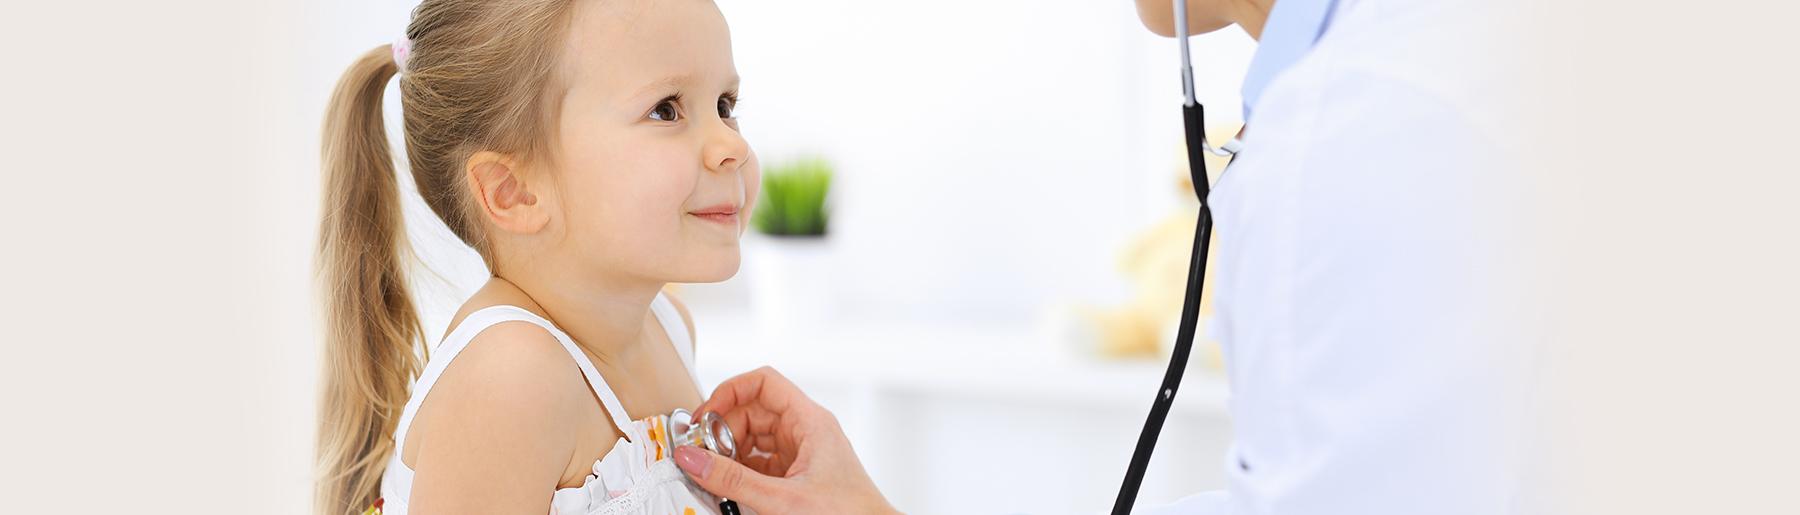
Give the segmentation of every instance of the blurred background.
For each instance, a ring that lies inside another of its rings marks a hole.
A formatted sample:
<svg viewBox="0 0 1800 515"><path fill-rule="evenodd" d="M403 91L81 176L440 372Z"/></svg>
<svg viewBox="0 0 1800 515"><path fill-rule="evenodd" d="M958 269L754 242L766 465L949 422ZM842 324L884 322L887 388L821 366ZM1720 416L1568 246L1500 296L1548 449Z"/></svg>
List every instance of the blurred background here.
<svg viewBox="0 0 1800 515"><path fill-rule="evenodd" d="M1193 207L1181 170L1175 45L1140 28L1131 3L1042 0L863 2L717 0L730 22L743 89L743 130L768 168L831 176L825 236L750 234L742 272L723 284L677 286L697 317L701 379L709 384L764 363L780 367L841 416L877 483L909 513L1095 513L1109 506L1166 356L1169 310ZM0 152L7 169L0 193L0 433L0 512L308 513L320 337L312 271L319 201L319 132L327 93L353 57L400 36L413 2L401 0L278 2L175 0L160 2L9 2L0 41ZM1521 208L1554 264L1543 279L1558 290L1542 301L1555 326L1538 384L1546 404L1529 480L1559 513L1791 513L1800 407L1795 401L1800 277L1793 155L1800 69L1791 57L1793 6L1754 2L1527 1L1515 3L1526 19L1513 43L1532 69L1514 84L1542 128L1523 135L1544 166L1523 170L1543 187L1541 203ZM1204 341L1159 446L1139 506L1222 485L1218 470L1229 432L1217 354ZM413 198L407 227L423 261L416 290L431 335L486 272ZM1192 39L1199 91L1217 135L1236 128L1239 84L1253 45L1239 28ZM399 113L389 93L389 127Z"/></svg>

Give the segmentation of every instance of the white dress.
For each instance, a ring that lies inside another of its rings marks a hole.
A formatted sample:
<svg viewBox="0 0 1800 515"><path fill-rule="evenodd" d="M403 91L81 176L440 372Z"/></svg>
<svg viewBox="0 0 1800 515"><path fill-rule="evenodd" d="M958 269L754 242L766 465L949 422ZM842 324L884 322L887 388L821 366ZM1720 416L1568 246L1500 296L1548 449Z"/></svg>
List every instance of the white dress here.
<svg viewBox="0 0 1800 515"><path fill-rule="evenodd" d="M582 486L555 490L548 512L554 515L589 514L693 514L717 513L719 500L692 484L674 464L671 451L660 437L664 417L631 420L592 363L568 335L549 321L517 306L500 305L481 309L467 316L436 349L414 387L394 435L396 451L384 473L381 487L383 515L407 515L414 472L402 460L398 449L404 449L405 436L424 398L452 360L482 331L502 322L521 321L536 324L555 336L577 364L587 382L623 435L611 450L596 462ZM694 377L691 336L674 305L660 292L650 306L684 363L691 381Z"/></svg>

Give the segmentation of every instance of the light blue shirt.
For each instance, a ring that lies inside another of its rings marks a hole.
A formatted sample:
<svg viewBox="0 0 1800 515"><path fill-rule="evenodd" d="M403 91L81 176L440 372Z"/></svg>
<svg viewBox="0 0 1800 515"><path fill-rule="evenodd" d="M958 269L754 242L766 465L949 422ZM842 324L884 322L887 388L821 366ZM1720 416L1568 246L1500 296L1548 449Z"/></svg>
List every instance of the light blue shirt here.
<svg viewBox="0 0 1800 515"><path fill-rule="evenodd" d="M1337 0L1277 0L1265 24L1258 46L1244 80L1241 92L1244 118L1249 121L1253 107L1270 81L1305 56L1328 28L1331 21L1330 14Z"/></svg>

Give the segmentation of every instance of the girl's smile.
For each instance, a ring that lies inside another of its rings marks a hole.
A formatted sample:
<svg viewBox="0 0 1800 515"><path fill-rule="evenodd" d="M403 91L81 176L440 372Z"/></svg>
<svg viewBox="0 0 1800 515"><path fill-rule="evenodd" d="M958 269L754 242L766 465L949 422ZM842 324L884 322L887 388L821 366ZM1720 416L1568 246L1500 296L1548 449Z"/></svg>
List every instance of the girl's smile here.
<svg viewBox="0 0 1800 515"><path fill-rule="evenodd" d="M738 226L740 206L734 203L721 203L713 206L690 212L687 214L706 221L732 227L735 231Z"/></svg>

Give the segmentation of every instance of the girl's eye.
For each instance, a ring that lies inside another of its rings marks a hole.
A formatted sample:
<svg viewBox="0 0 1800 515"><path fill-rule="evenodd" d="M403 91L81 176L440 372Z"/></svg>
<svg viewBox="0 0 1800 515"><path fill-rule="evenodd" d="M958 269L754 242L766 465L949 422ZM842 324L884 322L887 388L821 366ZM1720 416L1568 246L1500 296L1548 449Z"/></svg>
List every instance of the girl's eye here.
<svg viewBox="0 0 1800 515"><path fill-rule="evenodd" d="M654 120L660 121L671 122L677 121L679 117L679 110L672 99L665 99L657 104L649 113L649 117Z"/></svg>
<svg viewBox="0 0 1800 515"><path fill-rule="evenodd" d="M718 102L718 114L723 119L732 119L734 114L736 99L729 96L721 96Z"/></svg>

